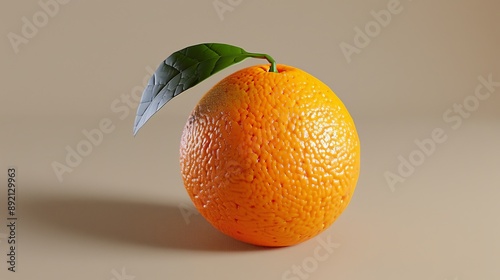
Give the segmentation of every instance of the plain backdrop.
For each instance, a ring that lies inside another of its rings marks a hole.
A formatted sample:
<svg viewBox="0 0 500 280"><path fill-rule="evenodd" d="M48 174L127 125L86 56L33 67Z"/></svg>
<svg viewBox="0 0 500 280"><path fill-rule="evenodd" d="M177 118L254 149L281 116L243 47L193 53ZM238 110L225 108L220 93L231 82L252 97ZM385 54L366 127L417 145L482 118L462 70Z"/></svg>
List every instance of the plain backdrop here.
<svg viewBox="0 0 500 280"><path fill-rule="evenodd" d="M493 0L465 1L393 0L359 1L269 1L221 0L195 1L104 1L33 0L27 1L3 1L0 5L0 77L0 225L7 224L7 168L17 168L17 273L8 271L8 227L0 226L0 279L407 279L432 280L499 279L498 263L500 259L499 191L500 183L500 53L500 2ZM202 95L215 83L239 68L265 62L253 58L220 72L171 101L133 137L132 128L138 101L146 80L168 55L187 46L205 42L219 42L237 45L249 51L267 53L281 63L301 68L327 83L345 103L357 125L362 147L362 167L357 189L349 207L333 226L315 239L290 248L266 249L242 244L219 233L195 213L182 184L178 164L179 139L188 114ZM320 261L313 252L327 239L339 245Z"/></svg>

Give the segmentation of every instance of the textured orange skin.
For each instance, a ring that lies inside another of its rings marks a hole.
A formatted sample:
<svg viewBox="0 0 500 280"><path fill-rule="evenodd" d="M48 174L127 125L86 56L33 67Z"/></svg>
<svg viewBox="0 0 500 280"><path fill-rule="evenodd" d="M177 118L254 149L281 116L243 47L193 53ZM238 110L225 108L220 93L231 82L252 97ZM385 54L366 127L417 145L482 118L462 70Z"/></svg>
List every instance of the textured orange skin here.
<svg viewBox="0 0 500 280"><path fill-rule="evenodd" d="M186 190L199 211L214 227L240 241L262 246L287 246L297 244L313 237L328 228L343 211L351 200L358 178L360 167L360 144L354 123L345 106L331 90L318 79L299 69L278 64L278 73L268 72L269 65L258 65L241 70L225 78L204 95L191 114L183 131L180 148L181 171Z"/></svg>

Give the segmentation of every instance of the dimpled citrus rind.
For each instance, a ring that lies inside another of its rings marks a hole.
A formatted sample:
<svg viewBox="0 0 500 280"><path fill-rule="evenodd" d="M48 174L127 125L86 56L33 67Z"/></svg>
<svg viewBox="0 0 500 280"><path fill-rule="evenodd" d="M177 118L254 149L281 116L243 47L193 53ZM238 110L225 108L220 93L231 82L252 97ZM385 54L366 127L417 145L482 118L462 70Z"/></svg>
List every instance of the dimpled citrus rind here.
<svg viewBox="0 0 500 280"><path fill-rule="evenodd" d="M284 65L278 65L278 73L268 72L269 65L259 65L243 69L223 79L204 95L190 115L184 129L181 140L180 155L181 171L186 190L200 213L215 227L224 233L244 242L264 246L287 246L297 244L313 237L328 228L347 206L353 194L359 174L360 164L360 145L354 122L342 102L325 84L302 70Z"/></svg>

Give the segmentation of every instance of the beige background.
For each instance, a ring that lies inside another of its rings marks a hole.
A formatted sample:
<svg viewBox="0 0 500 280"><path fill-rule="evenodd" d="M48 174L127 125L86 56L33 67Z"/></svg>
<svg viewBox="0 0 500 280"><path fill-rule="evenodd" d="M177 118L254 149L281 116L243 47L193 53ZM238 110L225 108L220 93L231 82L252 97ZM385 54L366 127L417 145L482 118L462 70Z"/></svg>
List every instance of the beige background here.
<svg viewBox="0 0 500 280"><path fill-rule="evenodd" d="M0 140L0 279L288 279L408 279L431 280L498 279L500 254L499 200L500 196L500 86L492 87L489 96L479 100L473 96L480 76L500 82L500 30L498 1L426 1L422 0L338 1L61 1L3 1L0 5L1 65ZM204 92L220 79L237 69L265 61L249 60L225 70L175 99L154 116L134 139L132 129L137 102L133 97L160 62L174 51L200 42L223 42L238 45L249 51L269 53L280 63L296 66L318 77L331 87L345 103L356 122L362 143L362 171L354 198L346 211L333 226L317 238L293 247L269 250L242 244L220 234L193 212L180 178L177 155L179 137L187 115ZM18 267L16 273L7 272L6 183L8 166L17 166ZM59 179L53 169L54 162L65 163L68 149L75 149L85 141L84 131L96 131L102 121L110 123L111 128L86 156ZM397 173L402 160L420 154L416 142L431 137L435 129L440 129L445 138L407 174ZM339 47L343 43L355 46L356 28L363 29L373 27L370 41L348 60ZM340 245L323 260L317 260L314 252L321 242L329 239ZM373 14L399 3L386 26L375 25ZM23 34L24 18L32 24L34 15L40 26L26 38ZM405 176L391 188L384 176L388 172ZM44 22L43 2L58 3ZM459 114L451 111L465 101L472 110ZM16 48L10 41L14 33L25 38ZM219 15L213 3L231 8ZM292 274L299 266L303 274Z"/></svg>

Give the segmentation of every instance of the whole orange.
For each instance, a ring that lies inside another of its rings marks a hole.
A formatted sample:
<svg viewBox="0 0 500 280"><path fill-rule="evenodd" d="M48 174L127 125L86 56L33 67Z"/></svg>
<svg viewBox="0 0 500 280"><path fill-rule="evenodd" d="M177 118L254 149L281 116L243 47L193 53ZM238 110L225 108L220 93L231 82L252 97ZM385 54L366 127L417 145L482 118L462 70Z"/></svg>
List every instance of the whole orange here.
<svg viewBox="0 0 500 280"><path fill-rule="evenodd" d="M344 105L329 87L313 76L299 69L284 65L277 65L278 73L269 72L269 65L258 65L241 70L223 79L204 95L190 115L183 131L180 148L180 158L182 177L188 194L201 214L215 227L227 235L244 242L264 246L287 246L296 244L311 238L328 228L344 210L350 201L356 185L360 169L360 143L353 120Z"/></svg>

